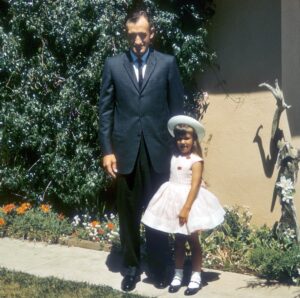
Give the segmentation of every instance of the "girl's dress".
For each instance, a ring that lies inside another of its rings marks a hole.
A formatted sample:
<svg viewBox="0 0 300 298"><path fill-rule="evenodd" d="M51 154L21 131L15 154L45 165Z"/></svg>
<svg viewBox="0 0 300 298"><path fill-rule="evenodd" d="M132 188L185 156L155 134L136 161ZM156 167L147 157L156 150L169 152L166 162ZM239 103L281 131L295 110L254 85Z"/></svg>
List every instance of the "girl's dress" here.
<svg viewBox="0 0 300 298"><path fill-rule="evenodd" d="M211 229L222 223L224 219L225 212L215 195L210 192L203 186L201 186L194 202L188 216L188 222L180 227L178 216L186 200L191 187L192 175L192 165L196 162L204 160L194 153L189 156L173 156L171 160L171 171L169 181L162 184L151 200L142 218L142 222L149 227L168 233L178 233L188 235L195 231Z"/></svg>

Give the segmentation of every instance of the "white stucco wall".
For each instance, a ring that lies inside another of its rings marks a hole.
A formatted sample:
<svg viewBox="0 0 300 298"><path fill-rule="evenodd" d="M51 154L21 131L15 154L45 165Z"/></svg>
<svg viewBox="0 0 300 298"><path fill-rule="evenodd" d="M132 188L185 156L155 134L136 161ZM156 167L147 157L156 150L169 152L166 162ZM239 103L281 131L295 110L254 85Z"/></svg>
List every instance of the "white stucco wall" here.
<svg viewBox="0 0 300 298"><path fill-rule="evenodd" d="M271 128L273 117L276 107L275 100L270 92L257 86L264 81L273 85L277 77L287 99L296 109L288 114L289 121L293 121L299 114L298 107L300 95L296 103L292 102L300 90L296 88L300 69L298 62L300 50L296 52L289 47L296 46L300 37L298 30L300 23L300 16L299 0L284 1L276 0L247 0L243 1L235 0L216 0L216 11L210 31L210 47L216 50L218 57L218 68L210 69L203 74L199 75L198 82L199 88L208 91L210 95L210 105L203 121L207 130L207 134L203 144L205 148L206 156L205 176L210 186L211 191L216 193L223 204L232 205L248 206L253 215L253 223L260 225L265 223L271 226L280 216L280 205L277 198L274 204L273 193L278 171L276 167L270 172L270 150ZM286 139L294 142L298 139L294 133L292 140L287 114L284 112L281 118L280 127L284 133ZM296 199L296 207L300 212L300 189L298 181ZM256 132L260 126L259 134L261 142L260 148L257 142L253 142ZM294 2L287 5L282 5L282 2ZM298 130L294 122L293 132ZM290 35L282 36L288 30ZM291 40L298 34L293 43Z"/></svg>

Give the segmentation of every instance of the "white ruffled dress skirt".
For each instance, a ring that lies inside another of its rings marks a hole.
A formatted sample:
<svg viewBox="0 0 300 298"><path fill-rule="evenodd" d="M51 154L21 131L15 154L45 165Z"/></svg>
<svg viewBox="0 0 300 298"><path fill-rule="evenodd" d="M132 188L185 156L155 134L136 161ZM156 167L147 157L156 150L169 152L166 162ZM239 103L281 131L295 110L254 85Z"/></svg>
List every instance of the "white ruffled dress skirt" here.
<svg viewBox="0 0 300 298"><path fill-rule="evenodd" d="M178 233L188 235L196 231L213 229L224 221L225 212L216 196L205 188L206 187L201 186L189 214L187 223L181 226L179 223L179 214L187 198L191 185L192 173L191 168L194 162L203 161L200 157L192 153L190 156L173 156L171 162L171 173L169 181L161 185L161 186L152 198L142 218L142 222L146 225L154 229L169 233Z"/></svg>

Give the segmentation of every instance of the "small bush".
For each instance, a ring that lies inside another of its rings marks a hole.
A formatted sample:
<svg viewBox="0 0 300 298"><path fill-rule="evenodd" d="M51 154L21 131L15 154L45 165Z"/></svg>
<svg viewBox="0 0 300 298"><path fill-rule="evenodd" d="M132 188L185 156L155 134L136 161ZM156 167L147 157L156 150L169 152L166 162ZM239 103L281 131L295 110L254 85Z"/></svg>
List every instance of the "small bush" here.
<svg viewBox="0 0 300 298"><path fill-rule="evenodd" d="M252 217L250 212L239 207L226 207L226 213L224 223L214 230L210 232L203 233L202 238L202 244L205 257L203 266L238 272L244 272L255 273L270 280L274 279L283 282L287 282L299 283L300 257L300 251L299 247L295 242L295 236L293 232L289 230L285 231L279 238L275 232L275 228L272 229L266 226L258 227L251 227L250 222Z"/></svg>
<svg viewBox="0 0 300 298"><path fill-rule="evenodd" d="M271 248L267 246L260 246L254 249L250 254L249 258L250 266L261 276L269 280L277 280L281 282L293 283L300 284L300 249L298 245L294 245L288 249L284 251L279 247L275 247Z"/></svg>

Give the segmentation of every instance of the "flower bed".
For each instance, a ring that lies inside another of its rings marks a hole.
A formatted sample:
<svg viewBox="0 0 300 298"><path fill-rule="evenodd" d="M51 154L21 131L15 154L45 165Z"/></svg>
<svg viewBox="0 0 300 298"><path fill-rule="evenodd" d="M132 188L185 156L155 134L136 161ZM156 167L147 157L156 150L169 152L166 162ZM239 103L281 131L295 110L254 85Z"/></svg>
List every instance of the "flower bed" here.
<svg viewBox="0 0 300 298"><path fill-rule="evenodd" d="M257 228L250 225L251 214L248 210L237 207L226 207L226 214L224 223L215 229L201 234L201 239L204 257L203 266L207 268L226 270L236 272L257 274L265 278L289 283L300 284L300 249L295 240L295 233L292 229L287 230L279 237L276 233L276 228L272 229L266 226ZM19 205L11 204L4 205L0 210L0 237L6 236L15 238L55 243L92 249L109 251L113 249L120 251L120 245L118 217L113 214L105 215L100 219L95 220L88 215L77 215L71 220L52 210L51 206L44 204L33 207L27 202ZM142 238L144 244L144 235L143 226L141 226Z"/></svg>
<svg viewBox="0 0 300 298"><path fill-rule="evenodd" d="M118 219L114 214L104 215L103 220L92 220L89 215L75 216L72 221L60 213L53 211L51 206L47 204L43 204L34 207L29 203L24 203L17 205L12 203L3 206L0 210L0 237L10 237L29 240L42 241L53 244L58 243L72 246L71 245L94 249L111 250L112 246L116 250L119 246Z"/></svg>

